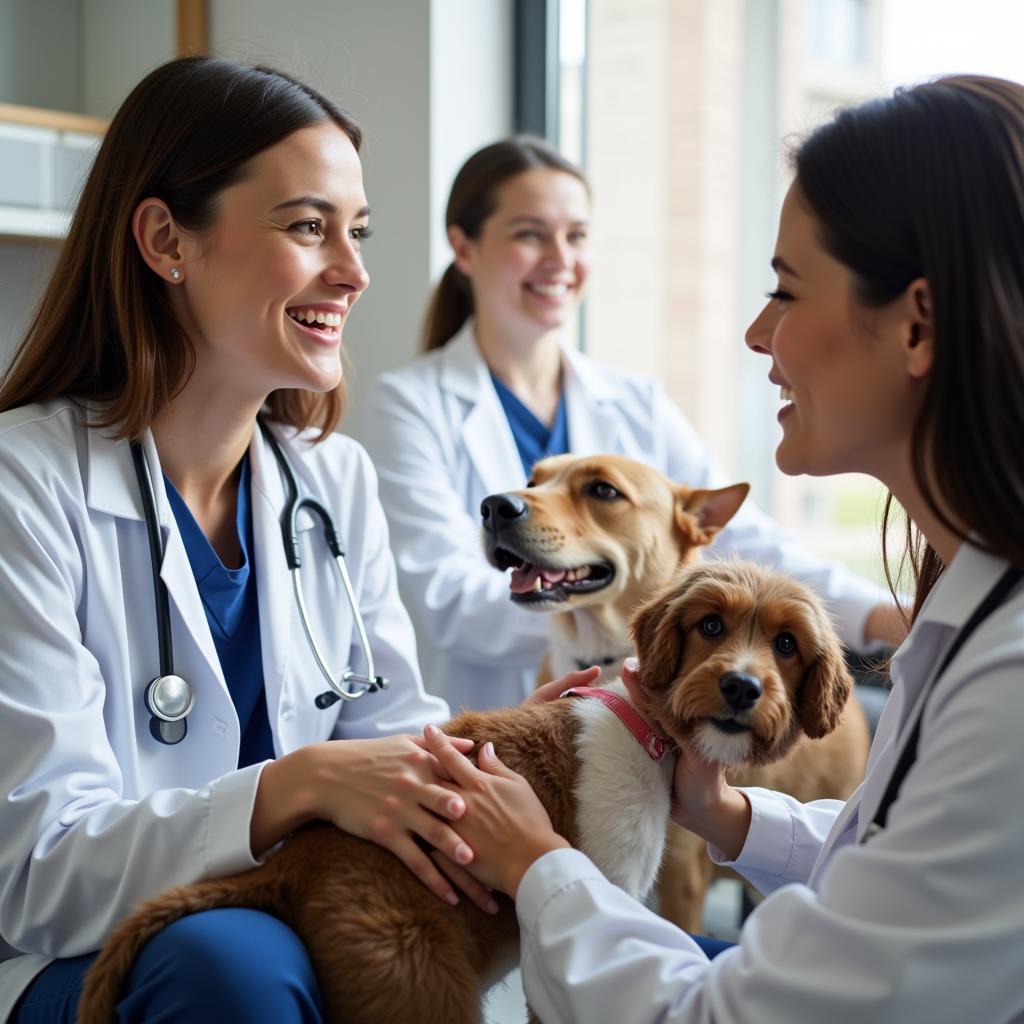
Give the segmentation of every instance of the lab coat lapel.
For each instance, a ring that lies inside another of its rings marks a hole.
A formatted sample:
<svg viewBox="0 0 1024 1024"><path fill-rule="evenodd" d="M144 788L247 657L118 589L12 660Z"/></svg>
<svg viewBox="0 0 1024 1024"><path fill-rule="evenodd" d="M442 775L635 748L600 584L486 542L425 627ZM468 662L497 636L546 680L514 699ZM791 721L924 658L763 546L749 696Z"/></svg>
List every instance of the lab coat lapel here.
<svg viewBox="0 0 1024 1024"><path fill-rule="evenodd" d="M160 574L167 588L169 599L186 625L185 636L171 624L175 663L195 660L185 655L187 645L191 644L197 649L209 674L208 683L219 687L230 700L206 616L185 549L166 495L159 458L151 432L147 431L143 444L154 488L158 520L165 551ZM114 439L100 429L92 428L87 431L89 450L89 472L87 502L91 508L122 518L144 522L144 509L127 442ZM190 682L197 687L203 681L194 677Z"/></svg>
<svg viewBox="0 0 1024 1024"><path fill-rule="evenodd" d="M227 688L204 608L183 541L163 485L163 475L152 433L147 431L143 442L156 494L157 515L160 523L165 551L160 575L166 586L170 600L188 627L188 641L197 647L213 679L230 701ZM173 639L176 651L181 641L176 634Z"/></svg>
<svg viewBox="0 0 1024 1024"><path fill-rule="evenodd" d="M268 714L276 744L279 745L277 722L282 693L289 665L294 609L291 578L284 552L280 522L287 498L285 485L271 449L257 426L250 446L251 502L256 560L262 658Z"/></svg>
<svg viewBox="0 0 1024 1024"><path fill-rule="evenodd" d="M455 403L457 411L448 415L462 416L461 422L454 425L461 438L475 471L483 483L485 493L496 493L521 487L525 481L523 469L514 438L490 378L486 365L477 348L470 321L444 349L440 379L441 387Z"/></svg>
<svg viewBox="0 0 1024 1024"><path fill-rule="evenodd" d="M567 410L569 443L571 451L577 455L624 452L624 443L620 436L621 416L608 407L616 398L615 386L605 377L600 368L572 347L565 345L563 349L563 384Z"/></svg>

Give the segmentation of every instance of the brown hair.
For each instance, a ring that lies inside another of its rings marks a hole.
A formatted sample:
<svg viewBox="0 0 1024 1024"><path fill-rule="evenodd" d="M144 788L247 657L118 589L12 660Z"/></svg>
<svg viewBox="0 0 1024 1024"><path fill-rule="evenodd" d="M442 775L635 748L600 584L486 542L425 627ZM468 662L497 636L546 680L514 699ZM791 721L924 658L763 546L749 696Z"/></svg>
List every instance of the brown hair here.
<svg viewBox="0 0 1024 1024"><path fill-rule="evenodd" d="M897 297L919 276L929 282L934 314L934 360L912 439L912 470L930 511L956 535L1005 560L1024 568L1024 399L1024 86L984 76L952 76L929 82L843 112L810 135L794 154L797 183L819 222L822 245L854 273L856 298L865 306L881 306ZM939 556L907 519L907 544L896 581L909 561L915 588L914 618L944 569ZM883 518L883 551L890 588L896 590L884 540L894 499L890 493Z"/></svg>
<svg viewBox="0 0 1024 1024"><path fill-rule="evenodd" d="M475 239L497 206L497 190L505 182L522 173L542 166L574 176L589 190L589 185L581 169L540 138L521 135L496 142L476 152L466 160L455 177L446 209L446 228L458 225L468 238ZM424 350L429 351L443 346L455 336L474 312L473 297L469 280L452 262L445 271L430 301L424 325Z"/></svg>
<svg viewBox="0 0 1024 1024"><path fill-rule="evenodd" d="M354 121L320 93L278 70L237 64L223 59L193 56L170 61L154 70L133 89L114 117L86 182L53 274L0 389L0 411L64 395L94 401L100 406L94 425L111 428L118 437L138 440L167 402L185 385L195 365L195 353L166 296L164 283L145 266L132 235L132 215L139 202L148 196L164 199L179 226L196 233L215 222L219 193L246 176L250 159L299 129L330 120L343 130L358 151L362 133ZM334 428L344 408L344 391L341 385L325 395L291 388L272 392L266 403L269 417L300 428L319 426L322 438Z"/></svg>

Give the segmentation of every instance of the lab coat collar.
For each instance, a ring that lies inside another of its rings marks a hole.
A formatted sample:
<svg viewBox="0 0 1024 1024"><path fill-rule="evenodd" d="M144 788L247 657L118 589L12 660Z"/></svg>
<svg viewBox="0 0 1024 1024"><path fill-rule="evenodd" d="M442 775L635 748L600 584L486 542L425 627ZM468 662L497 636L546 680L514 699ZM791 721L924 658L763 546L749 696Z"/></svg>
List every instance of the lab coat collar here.
<svg viewBox="0 0 1024 1024"><path fill-rule="evenodd" d="M622 427L622 415L604 414L607 404L615 404L620 408L628 408L628 400L622 401L623 387L615 375L568 344L563 344L563 387L567 405L569 441L572 452L579 455L591 455L624 450L619 434Z"/></svg>
<svg viewBox="0 0 1024 1024"><path fill-rule="evenodd" d="M90 426L86 431L87 447L87 480L86 501L89 508L121 518L136 520L144 520L144 508L136 480L128 441L114 438L105 428ZM154 480L158 479L158 460L151 433L147 431L144 447ZM162 488L157 488L158 516L162 525L166 525L165 512L169 512L169 508L161 509ZM87 423L92 418L87 408L83 414Z"/></svg>
<svg viewBox="0 0 1024 1024"><path fill-rule="evenodd" d="M493 386L488 369L476 343L473 319L441 350L440 384L443 389L470 405L462 426L462 438L475 469L489 491L498 492L523 485L523 475L515 440ZM574 348L567 341L562 343L563 384L567 406L570 451L579 455L621 450L618 436L620 417L604 414L604 404L621 402L623 389L615 376Z"/></svg>
<svg viewBox="0 0 1024 1024"><path fill-rule="evenodd" d="M175 656L180 645L194 641L215 682L227 694L227 687L188 556L162 483L163 473L152 432L147 430L142 442L154 488L157 517L163 540L164 554L160 575L166 586L169 598L185 622L192 624L185 637L175 636ZM90 427L86 432L88 448L88 470L87 503L92 509L125 519L144 521L145 514L128 442L116 439L100 428Z"/></svg>
<svg viewBox="0 0 1024 1024"><path fill-rule="evenodd" d="M928 622L957 627L965 623L973 612L982 595L988 592L1007 567L1006 561L981 550L969 541L964 541L930 594L918 616L915 626Z"/></svg>
<svg viewBox="0 0 1024 1024"><path fill-rule="evenodd" d="M290 574L284 553L280 522L287 498L287 489L271 448L256 425L250 445L251 491L254 541L258 555L257 585L259 609L261 647L268 714L271 724L277 721L290 656L293 601ZM289 456L288 445L282 437L281 426L274 424L271 428ZM296 458L291 458L290 465L301 485ZM274 728L275 746L279 748L278 729Z"/></svg>
<svg viewBox="0 0 1024 1024"><path fill-rule="evenodd" d="M908 723L915 721L932 690L933 676L948 645L1007 567L1007 563L964 542L928 597L909 634L892 659L890 670L895 684L876 731L865 782L840 815L817 864L823 865L834 841L854 812L858 815L857 835L860 839L870 826L881 802L898 759L908 740Z"/></svg>
<svg viewBox="0 0 1024 1024"><path fill-rule="evenodd" d="M526 482L514 437L495 390L486 364L476 343L471 319L441 352L440 384L442 389L454 395L467 407L461 426L462 440L475 470L488 493L497 493L521 487Z"/></svg>

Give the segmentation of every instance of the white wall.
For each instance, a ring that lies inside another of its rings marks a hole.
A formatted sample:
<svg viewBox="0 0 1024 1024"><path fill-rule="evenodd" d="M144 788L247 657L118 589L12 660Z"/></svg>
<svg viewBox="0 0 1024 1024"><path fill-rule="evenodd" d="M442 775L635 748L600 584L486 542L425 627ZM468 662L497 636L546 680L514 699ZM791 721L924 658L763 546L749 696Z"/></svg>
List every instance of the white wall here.
<svg viewBox="0 0 1024 1024"><path fill-rule="evenodd" d="M80 112L80 76L79 25L81 17L78 3L67 0L0 0L0 102Z"/></svg>
<svg viewBox="0 0 1024 1024"><path fill-rule="evenodd" d="M0 372L7 364L10 356L28 324L47 278L52 268L57 251L56 246L31 240L21 241L0 240Z"/></svg>
<svg viewBox="0 0 1024 1024"><path fill-rule="evenodd" d="M343 429L357 434L360 395L379 373L408 361L416 352L423 311L433 282L445 262L442 212L447 189L457 165L475 148L511 130L512 0L296 0L286 7L277 0L210 0L210 40L212 52L235 59L268 62L307 80L353 114L365 130L364 173L374 235L365 252L372 283L345 329L351 367L349 374L350 405Z"/></svg>
<svg viewBox="0 0 1024 1024"><path fill-rule="evenodd" d="M141 3L136 0L88 0L83 9L81 20L81 74L82 112L109 119L132 87L157 65L172 57L176 51L176 25L174 0L147 0Z"/></svg>
<svg viewBox="0 0 1024 1024"><path fill-rule="evenodd" d="M451 260L444 224L444 214L450 185L463 161L477 149L511 131L513 99L513 12L511 0L433 0L430 31L431 63L431 210L430 257L431 275L436 281Z"/></svg>

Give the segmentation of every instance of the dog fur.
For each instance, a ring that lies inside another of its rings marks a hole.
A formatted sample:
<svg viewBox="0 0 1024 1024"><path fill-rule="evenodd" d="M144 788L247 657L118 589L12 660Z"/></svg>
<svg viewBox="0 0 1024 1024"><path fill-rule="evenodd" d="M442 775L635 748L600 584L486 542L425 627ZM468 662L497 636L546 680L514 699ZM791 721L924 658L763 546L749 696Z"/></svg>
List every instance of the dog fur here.
<svg viewBox="0 0 1024 1024"><path fill-rule="evenodd" d="M88 975L78 1013L82 1024L109 1024L121 990L140 948L158 931L187 914L220 907L246 907L266 911L287 923L305 943L319 983L327 1020L347 1024L468 1024L481 1020L481 996L517 964L518 926L512 902L499 896L499 915L484 914L464 898L455 909L437 899L387 850L322 823L304 826L261 866L243 874L173 889L144 905L113 932ZM651 889L661 859L669 807L672 758L655 763L616 717L595 700L567 699L493 712L463 714L445 726L450 734L492 742L505 763L525 776L540 796L557 830L576 846L588 853L609 878L640 899Z"/></svg>
<svg viewBox="0 0 1024 1024"><path fill-rule="evenodd" d="M482 995L515 965L518 954L518 926L512 902L501 896L499 915L486 915L464 898L456 909L439 901L388 850L319 822L300 829L260 866L246 873L173 889L145 904L113 932L89 973L78 1012L81 1024L106 1024L114 1019L119 994L138 952L151 936L182 916L219 907L248 907L268 912L286 922L306 945L321 989L327 1020L347 1024L469 1024L480 1020ZM445 728L451 734L493 743L503 762L529 779L559 832L590 856L608 878L639 899L645 896L655 880L665 841L674 757L655 762L616 716L597 700L568 698L491 712L461 714ZM784 692L792 699L800 688L801 719L815 729L826 728L841 703L843 680L837 642L826 617L808 592L753 568L754 603L763 589L783 596L772 616L773 628L794 632L800 648L791 665L766 669L766 707L749 716L766 758L777 755L796 739L798 728L782 727L783 716L769 710ZM674 739L688 738L700 716L725 713L689 690L699 687L701 646L676 634L688 630L688 595L721 573L741 571L722 562L690 568L636 619L636 639L643 666L640 682L647 706ZM621 679L609 685L625 696Z"/></svg>
<svg viewBox="0 0 1024 1024"><path fill-rule="evenodd" d="M634 648L627 625L636 608L672 585L680 570L699 561L701 551L738 510L749 489L745 483L715 490L686 488L637 461L614 455L584 456L562 455L537 462L527 489L489 497L483 504L485 553L497 569L513 568L511 599L523 607L551 613L550 655L539 682L578 667L600 664L603 679L613 676ZM848 797L863 779L869 742L866 719L856 701L846 702L851 689L838 643L829 638L830 650L823 652L835 689L816 692L812 703L827 697L828 715L814 722L793 703L785 687L768 684L756 718L763 723L770 704L776 721L772 728L729 737L707 722L685 733L711 758L737 765L729 773L734 784L778 789L802 800ZM662 875L661 912L689 932L700 929L705 894L715 871L701 839L672 825ZM723 612L730 619L771 581L771 594L762 594L767 607L793 604L792 582L775 573L761 578L751 567L714 571ZM717 671L770 672L771 617L747 607L748 646L737 646L734 633L716 656ZM805 641L813 630L824 639L835 635L820 605L802 590ZM717 682L709 676L703 688L714 701ZM639 644L659 657L667 657L661 645ZM731 664L723 651L733 650Z"/></svg>

